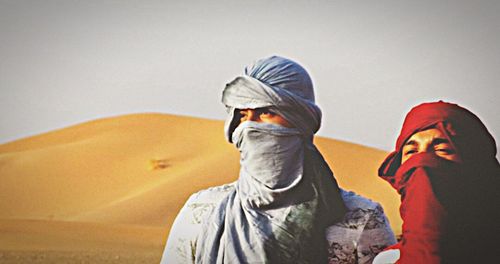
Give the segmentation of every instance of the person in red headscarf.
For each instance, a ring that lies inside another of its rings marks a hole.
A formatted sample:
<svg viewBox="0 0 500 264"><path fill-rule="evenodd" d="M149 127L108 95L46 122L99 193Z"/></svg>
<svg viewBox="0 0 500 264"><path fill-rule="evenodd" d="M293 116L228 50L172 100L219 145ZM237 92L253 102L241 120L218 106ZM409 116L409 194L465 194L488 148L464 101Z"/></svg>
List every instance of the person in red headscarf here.
<svg viewBox="0 0 500 264"><path fill-rule="evenodd" d="M427 264L440 263L497 263L499 258L497 242L500 238L500 190L500 166L496 156L497 150L495 140L478 117L468 110L455 104L440 101L418 105L411 110L406 117L394 151L389 154L379 169L379 175L393 186L401 196L400 214L403 220L402 237L399 243L391 247L375 259L374 263L423 263Z"/></svg>

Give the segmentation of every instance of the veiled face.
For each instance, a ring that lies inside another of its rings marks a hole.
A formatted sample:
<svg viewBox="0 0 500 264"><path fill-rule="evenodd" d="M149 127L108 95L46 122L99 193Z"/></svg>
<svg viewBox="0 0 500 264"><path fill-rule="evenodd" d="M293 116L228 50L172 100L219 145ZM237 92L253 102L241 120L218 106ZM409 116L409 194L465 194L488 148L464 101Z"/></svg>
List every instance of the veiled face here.
<svg viewBox="0 0 500 264"><path fill-rule="evenodd" d="M244 109L239 111L240 116L241 116L240 120L240 124L246 121L252 121L260 123L267 123L280 125L286 127L292 127L292 125L286 120L281 116L277 114L270 111L266 108L260 108L256 109Z"/></svg>
<svg viewBox="0 0 500 264"><path fill-rule="evenodd" d="M431 128L426 130L420 131L412 135L406 142L403 147L402 152L402 156L401 163L403 163L407 160L412 156L416 154L426 152L433 153L437 156L451 161L459 161L459 157L456 151L453 146L446 137L440 130L435 128Z"/></svg>

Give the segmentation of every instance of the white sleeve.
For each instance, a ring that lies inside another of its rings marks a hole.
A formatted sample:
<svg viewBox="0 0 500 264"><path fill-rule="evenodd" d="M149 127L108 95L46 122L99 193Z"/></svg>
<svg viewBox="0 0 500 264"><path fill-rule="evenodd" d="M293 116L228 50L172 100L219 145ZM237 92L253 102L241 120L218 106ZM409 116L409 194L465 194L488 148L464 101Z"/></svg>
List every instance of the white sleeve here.
<svg viewBox="0 0 500 264"><path fill-rule="evenodd" d="M195 263L194 256L196 245L196 241L199 230L201 227L199 222L194 217L192 204L193 196L191 196L178 214L171 228L161 260L161 264L180 264Z"/></svg>
<svg viewBox="0 0 500 264"><path fill-rule="evenodd" d="M389 249L378 254L374 259L372 264L392 264L396 263L399 259L400 257L400 253L399 249Z"/></svg>
<svg viewBox="0 0 500 264"><path fill-rule="evenodd" d="M396 239L387 219L379 203L373 210L370 210L370 215L366 222L357 244L357 256L359 264L371 263L376 255L387 247L396 243Z"/></svg>

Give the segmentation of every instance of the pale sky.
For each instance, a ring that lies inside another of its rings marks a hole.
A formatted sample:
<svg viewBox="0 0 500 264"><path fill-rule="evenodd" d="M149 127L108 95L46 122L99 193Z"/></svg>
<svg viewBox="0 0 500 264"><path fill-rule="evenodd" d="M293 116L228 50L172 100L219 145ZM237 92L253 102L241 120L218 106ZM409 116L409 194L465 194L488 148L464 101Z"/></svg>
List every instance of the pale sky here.
<svg viewBox="0 0 500 264"><path fill-rule="evenodd" d="M177 1L32 1L0 0L0 143L6 142L99 118L132 113L159 112L223 120L226 114L220 98L224 85L242 72L245 65L257 59L275 54L291 58L302 64L310 72L315 85L317 102L323 111L323 124L320 135L388 150L392 149L405 115L412 106L422 102L441 99L458 103L470 109L481 118L495 138L500 141L499 101L500 51L500 1Z"/></svg>

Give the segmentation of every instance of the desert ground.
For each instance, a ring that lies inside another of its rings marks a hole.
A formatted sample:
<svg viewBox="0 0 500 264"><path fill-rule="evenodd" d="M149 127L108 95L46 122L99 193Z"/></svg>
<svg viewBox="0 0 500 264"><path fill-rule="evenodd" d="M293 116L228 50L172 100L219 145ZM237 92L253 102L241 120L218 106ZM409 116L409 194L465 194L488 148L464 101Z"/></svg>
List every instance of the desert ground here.
<svg viewBox="0 0 500 264"><path fill-rule="evenodd" d="M158 263L171 225L177 213L190 194L204 188L234 181L238 175L239 163L237 150L225 140L223 134L223 122L203 119L162 114L134 114L96 120L0 145L0 263ZM332 168L341 187L365 196L381 203L396 234L401 233L401 220L398 213L399 197L389 185L377 177L377 168L387 153L383 151L348 142L318 137L314 141Z"/></svg>

